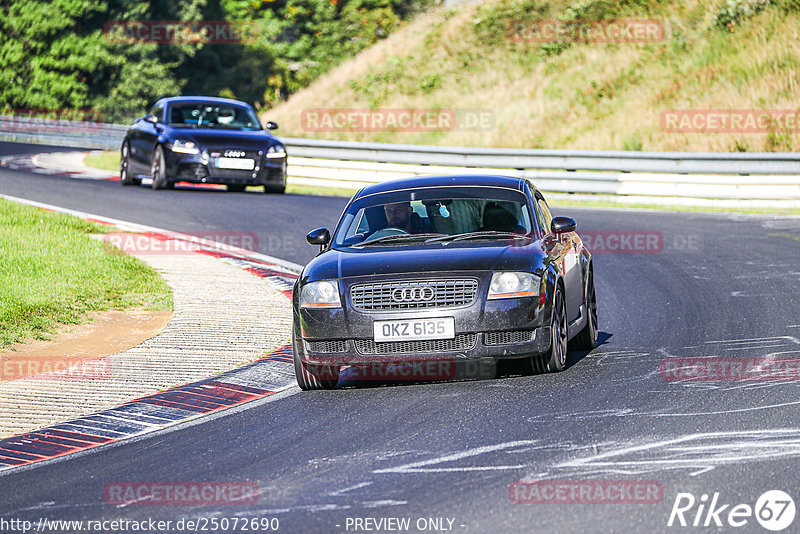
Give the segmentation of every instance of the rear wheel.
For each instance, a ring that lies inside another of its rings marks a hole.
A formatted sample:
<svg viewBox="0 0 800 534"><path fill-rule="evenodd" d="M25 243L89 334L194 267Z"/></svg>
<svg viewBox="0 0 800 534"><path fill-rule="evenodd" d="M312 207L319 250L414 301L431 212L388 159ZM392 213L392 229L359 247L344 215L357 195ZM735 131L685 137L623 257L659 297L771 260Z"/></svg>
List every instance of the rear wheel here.
<svg viewBox="0 0 800 534"><path fill-rule="evenodd" d="M168 181L166 174L166 165L163 150L161 146L157 146L155 150L151 167L151 171L152 183L151 187L155 190L160 189L173 188L174 184Z"/></svg>
<svg viewBox="0 0 800 534"><path fill-rule="evenodd" d="M226 189L230 192L244 192L246 187L246 185L238 184L228 184Z"/></svg>
<svg viewBox="0 0 800 534"><path fill-rule="evenodd" d="M135 185L140 185L141 180L132 177L130 173L130 152L129 145L126 141L122 146L120 156L120 182L122 186Z"/></svg>
<svg viewBox="0 0 800 534"><path fill-rule="evenodd" d="M598 332L598 325L597 306L594 282L593 279L593 271L590 270L587 277L587 283L585 299L585 307L588 314L586 326L576 335L572 342L574 348L580 350L591 350L595 348L597 344Z"/></svg>
<svg viewBox="0 0 800 534"><path fill-rule="evenodd" d="M557 286L554 297L552 318L551 323L551 342L549 350L532 358L532 363L534 371L539 373L552 372L560 372L566 367L567 347L567 322L564 296L561 288Z"/></svg>
<svg viewBox="0 0 800 534"><path fill-rule="evenodd" d="M299 342L294 332L292 337L293 347L293 358L296 376L299 387L303 390L333 389L336 385L339 377L340 367L336 366L315 366L306 364L300 359L297 347Z"/></svg>

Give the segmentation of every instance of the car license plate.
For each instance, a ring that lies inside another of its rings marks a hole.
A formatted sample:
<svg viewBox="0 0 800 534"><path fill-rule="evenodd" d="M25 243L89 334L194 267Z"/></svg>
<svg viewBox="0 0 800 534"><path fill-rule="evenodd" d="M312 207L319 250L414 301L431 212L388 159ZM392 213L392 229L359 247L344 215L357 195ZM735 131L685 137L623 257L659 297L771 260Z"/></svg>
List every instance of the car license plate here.
<svg viewBox="0 0 800 534"><path fill-rule="evenodd" d="M455 339L455 322L454 317L441 317L439 318L413 319L403 320L375 321L373 325L374 338L375 342L424 340L441 339Z"/></svg>
<svg viewBox="0 0 800 534"><path fill-rule="evenodd" d="M217 157L215 163L217 168L224 169L253 170L255 166L255 159L243 158Z"/></svg>

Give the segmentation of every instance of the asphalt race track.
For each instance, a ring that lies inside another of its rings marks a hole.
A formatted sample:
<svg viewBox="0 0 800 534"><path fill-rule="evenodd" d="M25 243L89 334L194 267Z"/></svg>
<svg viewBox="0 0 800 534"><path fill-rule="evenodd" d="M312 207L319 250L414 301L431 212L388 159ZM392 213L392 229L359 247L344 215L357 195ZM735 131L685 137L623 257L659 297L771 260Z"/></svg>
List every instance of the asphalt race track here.
<svg viewBox="0 0 800 534"><path fill-rule="evenodd" d="M663 365L678 358L798 358L800 350L800 218L555 208L577 219L579 232L592 237L602 345L589 354L571 353L568 370L559 374L445 383L386 385L343 379L334 391L302 392L295 390L158 434L0 475L0 518L117 519L279 518L281 532L357 532L355 518L410 518L411 530L466 532L647 532L702 531L704 513L695 529L666 526L678 493L691 493L698 503L684 515L691 526L702 495L718 495L723 531L766 532L752 516L741 529L727 524L729 510L740 503L753 507L763 491L778 489L800 499L800 382L795 379L673 381ZM346 200L341 198L184 190L155 191L107 182L50 177L0 169L0 193L183 232L254 232L259 251L302 264L314 255L314 248L304 243L305 232L317 226L333 226ZM133 481L252 481L262 494L255 504L178 506L104 504L106 484ZM652 481L664 489L659 502L630 504L514 503L508 486L519 480L580 480ZM604 254L600 248L641 234L654 237L655 246ZM43 149L0 142L0 155ZM800 532L800 518L784 532Z"/></svg>

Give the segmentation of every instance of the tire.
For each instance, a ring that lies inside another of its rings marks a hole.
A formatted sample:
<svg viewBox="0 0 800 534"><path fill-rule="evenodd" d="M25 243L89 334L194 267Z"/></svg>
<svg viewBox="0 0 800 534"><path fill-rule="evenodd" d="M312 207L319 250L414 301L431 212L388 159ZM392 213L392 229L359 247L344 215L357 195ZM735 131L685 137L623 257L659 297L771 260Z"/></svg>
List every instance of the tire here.
<svg viewBox="0 0 800 534"><path fill-rule="evenodd" d="M126 142L121 146L120 159L120 182L122 186L137 185L141 184L141 180L132 177L129 170L130 164L129 144Z"/></svg>
<svg viewBox="0 0 800 534"><path fill-rule="evenodd" d="M587 323L584 328L580 331L572 341L573 348L580 350L593 350L597 345L598 329L597 306L595 288L593 278L593 270L590 269L587 278L587 284L585 298L585 306L588 312L588 318Z"/></svg>
<svg viewBox="0 0 800 534"><path fill-rule="evenodd" d="M171 189L174 187L174 183L169 182L166 175L166 166L162 146L157 146L154 153L152 165L151 164L152 189L156 190L161 189Z"/></svg>
<svg viewBox="0 0 800 534"><path fill-rule="evenodd" d="M532 365L535 372L542 373L563 371L566 366L567 350L567 322L564 296L561 288L557 286L553 303L553 310L551 322L551 342L549 350L546 352L532 357Z"/></svg>
<svg viewBox="0 0 800 534"><path fill-rule="evenodd" d="M284 194L286 187L285 183L278 185L264 185L264 194Z"/></svg>
<svg viewBox="0 0 800 534"><path fill-rule="evenodd" d="M231 184L227 185L227 191L232 192L244 192L246 188L246 185L238 184Z"/></svg>
<svg viewBox="0 0 800 534"><path fill-rule="evenodd" d="M292 341L294 366L297 380L299 387L303 390L333 389L337 385L340 368L336 367L326 367L325 371L331 378L320 378L314 374L307 364L301 361L298 353L297 346L298 340L293 332Z"/></svg>

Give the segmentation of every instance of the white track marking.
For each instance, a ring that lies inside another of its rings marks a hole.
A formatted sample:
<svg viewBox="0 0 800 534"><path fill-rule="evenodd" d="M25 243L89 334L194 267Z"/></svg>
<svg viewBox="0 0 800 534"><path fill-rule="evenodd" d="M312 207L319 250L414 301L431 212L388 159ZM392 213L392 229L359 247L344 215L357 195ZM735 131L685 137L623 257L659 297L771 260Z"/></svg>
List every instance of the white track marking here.
<svg viewBox="0 0 800 534"><path fill-rule="evenodd" d="M345 493L368 486L372 484L372 482L364 482L342 489L338 490L328 493L329 496L340 496Z"/></svg>
<svg viewBox="0 0 800 534"><path fill-rule="evenodd" d="M449 462L479 455L516 447L535 444L539 440L519 440L493 445L484 446L468 449L464 451L435 458L428 460L410 463L391 468L372 470L375 474L396 473L408 474L413 473L458 472L503 470L518 469L527 466L523 464L519 465L489 466L473 467L433 468L424 467L427 466Z"/></svg>

